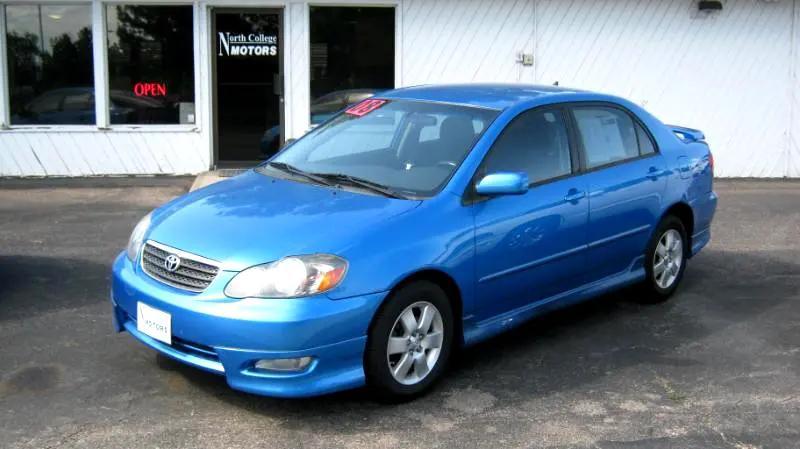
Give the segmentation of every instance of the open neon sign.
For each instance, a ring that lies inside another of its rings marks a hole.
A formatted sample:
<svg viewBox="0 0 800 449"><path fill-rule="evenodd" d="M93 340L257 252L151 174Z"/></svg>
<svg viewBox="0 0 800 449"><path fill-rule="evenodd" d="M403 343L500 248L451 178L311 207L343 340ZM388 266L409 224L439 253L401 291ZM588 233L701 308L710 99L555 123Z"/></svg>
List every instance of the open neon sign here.
<svg viewBox="0 0 800 449"><path fill-rule="evenodd" d="M166 96L167 92L166 84L162 83L152 82L137 82L133 87L133 91L136 96L141 97L161 97Z"/></svg>

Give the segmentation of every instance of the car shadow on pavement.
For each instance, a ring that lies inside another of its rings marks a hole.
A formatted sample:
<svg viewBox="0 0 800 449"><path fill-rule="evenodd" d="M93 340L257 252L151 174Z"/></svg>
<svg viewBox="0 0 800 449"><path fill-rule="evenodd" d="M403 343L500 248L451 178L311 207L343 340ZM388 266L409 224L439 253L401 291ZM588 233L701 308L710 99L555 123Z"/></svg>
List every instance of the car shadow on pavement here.
<svg viewBox="0 0 800 449"><path fill-rule="evenodd" d="M455 414L469 412L469 402L453 400L466 392L479 399L477 409L495 406L506 407L575 389L611 376L624 375L632 382L651 382L653 377L674 375L700 368L709 361L693 353L693 348L705 345L704 340L744 321L751 321L790 300L796 300L800 291L800 267L790 254L709 250L691 261L682 285L671 300L662 304L642 305L636 301L638 290L630 288L538 317L504 334L464 350L454 361L442 381L428 394L409 404L399 404L388 409L403 415L416 408L442 404ZM237 408L281 419L287 427L302 427L337 420L342 433L385 417L387 406L379 403L364 389L300 400L276 399L241 393L229 389L223 378L198 371L159 356L160 367L179 373L199 389Z"/></svg>
<svg viewBox="0 0 800 449"><path fill-rule="evenodd" d="M19 255L0 255L0 322L13 319L30 318L61 309L75 308L107 301L111 270L109 264L103 264L81 259Z"/></svg>

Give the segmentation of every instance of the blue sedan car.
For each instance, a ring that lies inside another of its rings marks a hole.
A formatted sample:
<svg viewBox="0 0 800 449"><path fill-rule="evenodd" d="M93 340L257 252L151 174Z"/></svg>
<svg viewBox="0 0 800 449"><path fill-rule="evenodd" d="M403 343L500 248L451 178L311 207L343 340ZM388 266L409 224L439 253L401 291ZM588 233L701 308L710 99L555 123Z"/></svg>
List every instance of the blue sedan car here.
<svg viewBox="0 0 800 449"><path fill-rule="evenodd" d="M712 189L713 159L701 131L665 125L635 104L613 96L554 87L510 85L455 85L413 87L386 92L350 107L283 150L267 162L239 176L177 198L143 218L134 229L127 248L114 262L111 298L116 329L183 363L224 376L231 388L264 395L290 397L317 395L367 385L386 398L410 398L423 392L441 377L455 350L489 338L539 314L625 286L638 285L641 301L654 302L668 298L679 285L688 261L708 243L717 197Z"/></svg>

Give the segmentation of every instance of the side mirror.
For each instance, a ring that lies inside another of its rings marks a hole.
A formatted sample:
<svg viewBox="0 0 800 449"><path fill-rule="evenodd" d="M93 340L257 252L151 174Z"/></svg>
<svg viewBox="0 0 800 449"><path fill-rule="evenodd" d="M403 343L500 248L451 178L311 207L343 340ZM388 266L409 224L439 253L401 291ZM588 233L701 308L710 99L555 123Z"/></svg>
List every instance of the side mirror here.
<svg viewBox="0 0 800 449"><path fill-rule="evenodd" d="M527 174L522 172L496 172L484 176L475 186L476 192L481 195L491 196L508 195L519 195L527 192L529 187L529 180Z"/></svg>

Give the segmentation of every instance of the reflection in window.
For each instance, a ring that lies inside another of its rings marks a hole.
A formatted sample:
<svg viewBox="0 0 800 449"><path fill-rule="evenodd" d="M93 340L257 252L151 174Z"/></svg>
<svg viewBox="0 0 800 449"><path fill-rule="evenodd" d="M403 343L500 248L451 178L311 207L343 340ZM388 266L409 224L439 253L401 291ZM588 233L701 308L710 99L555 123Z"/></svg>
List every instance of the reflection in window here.
<svg viewBox="0 0 800 449"><path fill-rule="evenodd" d="M484 130L498 114L495 110L421 101L393 100L382 103L375 109L362 115L345 112L313 130L278 154L272 161L286 163L309 173L337 173L361 178L420 196L428 196L436 193L459 166L479 137L476 129ZM435 128L436 137L423 140L422 131L426 128ZM268 165L261 171L268 174L274 173L277 169Z"/></svg>
<svg viewBox="0 0 800 449"><path fill-rule="evenodd" d="M494 144L483 164L483 174L507 171L515 172L524 171L532 184L566 175L572 172L571 159L566 126L562 115L559 111L535 110L521 114L508 125Z"/></svg>
<svg viewBox="0 0 800 449"><path fill-rule="evenodd" d="M359 102L377 93L394 87L394 7L310 7L311 71L311 124L317 125L345 107Z"/></svg>
<svg viewBox="0 0 800 449"><path fill-rule="evenodd" d="M112 124L194 124L194 102L193 17L192 6L136 5L108 5L107 10L109 78L110 90L110 119Z"/></svg>
<svg viewBox="0 0 800 449"><path fill-rule="evenodd" d="M38 124L94 124L93 75L91 17L91 5L15 5L6 5L7 49L11 114L11 125ZM79 108L74 102L64 105L65 98L83 95L84 100Z"/></svg>

